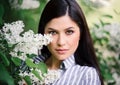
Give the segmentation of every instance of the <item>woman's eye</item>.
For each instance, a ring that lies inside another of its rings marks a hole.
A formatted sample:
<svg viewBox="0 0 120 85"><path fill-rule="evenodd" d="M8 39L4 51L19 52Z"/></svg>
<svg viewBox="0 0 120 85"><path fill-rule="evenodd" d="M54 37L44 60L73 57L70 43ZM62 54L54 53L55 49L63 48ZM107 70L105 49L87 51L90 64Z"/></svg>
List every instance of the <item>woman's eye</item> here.
<svg viewBox="0 0 120 85"><path fill-rule="evenodd" d="M58 33L55 31L49 31L48 33L52 35L54 35Z"/></svg>
<svg viewBox="0 0 120 85"><path fill-rule="evenodd" d="M73 30L69 30L65 32L67 33L65 34L70 35L74 33L74 31Z"/></svg>

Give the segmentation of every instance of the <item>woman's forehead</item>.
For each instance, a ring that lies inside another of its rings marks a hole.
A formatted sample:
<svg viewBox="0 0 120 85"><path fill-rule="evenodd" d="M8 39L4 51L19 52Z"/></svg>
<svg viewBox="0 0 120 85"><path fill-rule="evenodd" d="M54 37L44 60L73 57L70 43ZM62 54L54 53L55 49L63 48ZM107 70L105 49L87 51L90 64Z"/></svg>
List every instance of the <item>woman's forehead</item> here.
<svg viewBox="0 0 120 85"><path fill-rule="evenodd" d="M69 28L71 28L75 26L77 26L76 22L75 22L67 15L60 17L52 19L52 20L47 23L46 28L57 28L55 27L60 28L66 28L64 29Z"/></svg>

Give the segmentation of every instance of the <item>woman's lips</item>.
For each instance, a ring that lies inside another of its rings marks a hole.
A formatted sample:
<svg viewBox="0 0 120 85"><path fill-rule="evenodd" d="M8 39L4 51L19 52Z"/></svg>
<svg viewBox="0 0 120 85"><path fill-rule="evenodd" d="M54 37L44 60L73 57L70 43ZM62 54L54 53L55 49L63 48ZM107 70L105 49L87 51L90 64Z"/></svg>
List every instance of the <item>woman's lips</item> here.
<svg viewBox="0 0 120 85"><path fill-rule="evenodd" d="M64 54L69 50L67 49L56 49L57 53L60 54Z"/></svg>

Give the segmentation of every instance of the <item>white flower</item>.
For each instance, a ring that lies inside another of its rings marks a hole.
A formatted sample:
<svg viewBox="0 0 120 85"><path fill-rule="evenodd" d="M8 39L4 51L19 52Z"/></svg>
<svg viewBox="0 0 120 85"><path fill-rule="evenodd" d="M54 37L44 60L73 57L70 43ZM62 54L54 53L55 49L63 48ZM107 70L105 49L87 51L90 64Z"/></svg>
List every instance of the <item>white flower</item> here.
<svg viewBox="0 0 120 85"><path fill-rule="evenodd" d="M94 28L91 30L92 34L94 34L95 37L100 40L105 38L106 39L107 37L108 41L104 46L108 46L114 48L111 50L114 50L114 53L117 57L120 53L120 43L119 45L120 41L120 23L112 23L104 26L102 26L98 28ZM108 53L108 54L112 54L110 53L112 52ZM109 49L107 48L106 48L107 50Z"/></svg>
<svg viewBox="0 0 120 85"><path fill-rule="evenodd" d="M38 50L41 51L41 50L43 46L43 45L47 45L52 41L51 37L52 36L48 34L44 35L40 34L36 34L31 30L24 32L23 26L24 28L24 23L21 21L18 21L14 22L10 23L12 24L7 23L9 24L4 24L2 31L1 29L0 32L1 34L6 40L9 45L14 45L13 49L9 51L11 52L9 53L12 57L16 57L24 61L25 62L28 57L27 55L29 54L33 54L37 56L38 54ZM37 85L35 84L40 85L36 83L38 83L39 82L40 84L40 80L39 78L34 75L34 73L32 73L33 69L33 67L32 69L31 67L30 72L27 71L23 72L20 68L19 72L20 71L19 75L22 77L29 76L32 81L33 85ZM36 68L34 68L34 70L38 72L40 77L43 79L44 79L44 77L41 71L42 70L40 70ZM23 81L19 81L18 84L21 85L25 82ZM46 80L45 82L47 82ZM53 79L52 80L53 82Z"/></svg>
<svg viewBox="0 0 120 85"><path fill-rule="evenodd" d="M33 69L31 69L30 68L30 72L25 72L27 71L24 72L20 71L19 75L23 77L28 76L28 74L31 80L32 85L40 85L40 81L42 80L40 80L32 73ZM40 77L43 79L44 77L42 74L41 70L37 69L34 69L34 70L38 72ZM20 83L18 84L21 85ZM23 81L19 81L21 82Z"/></svg>
<svg viewBox="0 0 120 85"><path fill-rule="evenodd" d="M87 5L91 5L95 7L101 7L106 6L110 6L110 0L83 0L83 2Z"/></svg>
<svg viewBox="0 0 120 85"><path fill-rule="evenodd" d="M21 6L20 7L20 8L25 9L31 9L38 8L40 6L40 2L37 0L23 0L23 2Z"/></svg>
<svg viewBox="0 0 120 85"><path fill-rule="evenodd" d="M19 85L23 85L27 83L23 80L22 80L18 82Z"/></svg>
<svg viewBox="0 0 120 85"><path fill-rule="evenodd" d="M24 25L22 21L16 21L18 22L14 22L10 24L8 23L9 24L4 24L3 28L2 29L3 33L2 33L8 41L8 43L13 44L14 44L20 41L21 40L20 33L24 31L23 30Z"/></svg>
<svg viewBox="0 0 120 85"><path fill-rule="evenodd" d="M120 83L120 77L117 73L113 73L113 76L116 81L116 85L119 85Z"/></svg>
<svg viewBox="0 0 120 85"><path fill-rule="evenodd" d="M15 35L16 34L20 35L19 34L24 31L23 30L24 25L23 21L17 21L15 22L10 23L12 24L6 23L4 24L3 29L4 32L9 32L10 29L12 33L13 35L15 31Z"/></svg>
<svg viewBox="0 0 120 85"><path fill-rule="evenodd" d="M104 28L108 33L109 31L110 36L109 41L109 45L110 45L115 48L115 50L119 52L120 54L120 43L119 45L120 41L120 23L112 23L112 24L104 26Z"/></svg>
<svg viewBox="0 0 120 85"><path fill-rule="evenodd" d="M34 9L39 7L40 6L40 2L37 0L22 0L22 4L19 3L19 0L9 0L9 2L12 8L23 9Z"/></svg>
<svg viewBox="0 0 120 85"><path fill-rule="evenodd" d="M40 82L41 85L45 84L46 85L52 84L53 82L57 81L60 77L60 70L59 69L57 70L49 70L48 68L48 73L43 75L46 76L42 78L44 79L41 81Z"/></svg>
<svg viewBox="0 0 120 85"><path fill-rule="evenodd" d="M23 60L25 60L27 58L26 54L33 54L38 55L38 50L41 50L43 46L44 45L45 45L49 44L52 40L50 35L46 35L36 34L31 30L30 30L26 32L22 33L24 31L23 26L24 28L24 23L21 21L18 21L14 22L10 24L5 24L3 27L3 31L2 29L3 33L2 34L4 35L6 40L7 40L9 44L13 45L16 44L15 48L9 53L14 57L18 57ZM21 51L21 55L17 55L19 51L20 53Z"/></svg>

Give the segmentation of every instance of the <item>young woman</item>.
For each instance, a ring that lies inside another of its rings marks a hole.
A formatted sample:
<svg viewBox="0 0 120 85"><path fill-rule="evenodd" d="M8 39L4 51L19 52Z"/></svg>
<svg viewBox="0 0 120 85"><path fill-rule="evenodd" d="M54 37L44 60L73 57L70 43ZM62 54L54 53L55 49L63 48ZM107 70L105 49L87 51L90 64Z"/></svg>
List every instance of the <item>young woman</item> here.
<svg viewBox="0 0 120 85"><path fill-rule="evenodd" d="M44 61L46 64L49 70L60 70L60 78L56 79L56 81L51 84L54 85L103 85L103 81L101 76L99 67L97 61L92 41L88 27L86 20L82 11L78 4L75 0L50 0L45 7L41 16L38 32L42 34L51 34L53 39L53 41L47 46L42 48L42 56L38 56L40 57L36 58L36 62Z"/></svg>

